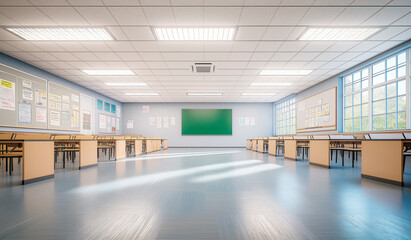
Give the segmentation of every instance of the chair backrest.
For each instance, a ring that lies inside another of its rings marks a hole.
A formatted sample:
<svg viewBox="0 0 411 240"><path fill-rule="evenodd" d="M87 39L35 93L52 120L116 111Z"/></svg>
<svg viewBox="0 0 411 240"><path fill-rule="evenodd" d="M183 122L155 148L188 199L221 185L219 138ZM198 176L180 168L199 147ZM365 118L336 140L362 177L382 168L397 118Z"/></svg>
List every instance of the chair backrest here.
<svg viewBox="0 0 411 240"><path fill-rule="evenodd" d="M404 135L401 133L370 133L369 135L370 139L404 139Z"/></svg>
<svg viewBox="0 0 411 240"><path fill-rule="evenodd" d="M352 140L350 139L355 139L354 135L345 135L339 134L341 135L329 135L330 139L347 139Z"/></svg>
<svg viewBox="0 0 411 240"><path fill-rule="evenodd" d="M313 135L313 139L316 140L330 139L329 135Z"/></svg>

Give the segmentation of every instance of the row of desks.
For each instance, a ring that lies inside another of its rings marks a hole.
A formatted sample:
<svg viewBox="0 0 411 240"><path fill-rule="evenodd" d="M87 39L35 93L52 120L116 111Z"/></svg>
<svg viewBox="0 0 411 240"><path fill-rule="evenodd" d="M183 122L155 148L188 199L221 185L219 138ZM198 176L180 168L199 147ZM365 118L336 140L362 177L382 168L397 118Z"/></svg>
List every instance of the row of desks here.
<svg viewBox="0 0 411 240"><path fill-rule="evenodd" d="M333 146L338 145L348 146L353 145L353 149L358 150L361 154L361 176L363 177L399 185L403 185L403 177L405 160L403 155L405 147L411 147L411 140L401 139L275 139L266 138L262 139L247 139L247 149L262 153L266 152L272 155L278 155L277 148L283 144L284 148L284 158L297 160L297 148L309 148L309 163L315 165L330 168L330 153Z"/></svg>
<svg viewBox="0 0 411 240"><path fill-rule="evenodd" d="M0 140L1 152L6 159L8 155L20 155L22 159L22 184L25 184L54 177L54 167L55 151L67 151L72 150L79 153L79 169L81 169L97 165L98 157L97 159L98 150L104 148L111 148L114 152L115 160L126 158L126 143L128 142L133 145L134 155L153 152L161 150L162 145L165 150L167 147L167 140L159 138L144 138L133 136L102 136L98 135L94 136L80 135L61 135L39 134L12 134L6 133L0 135ZM19 152L12 153L15 149L19 149Z"/></svg>

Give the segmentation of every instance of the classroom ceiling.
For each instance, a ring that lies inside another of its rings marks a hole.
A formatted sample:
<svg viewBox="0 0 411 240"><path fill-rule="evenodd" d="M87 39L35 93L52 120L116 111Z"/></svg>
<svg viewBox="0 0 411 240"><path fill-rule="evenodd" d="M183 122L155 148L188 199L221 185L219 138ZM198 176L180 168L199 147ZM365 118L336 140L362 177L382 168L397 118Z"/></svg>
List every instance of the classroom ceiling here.
<svg viewBox="0 0 411 240"><path fill-rule="evenodd" d="M83 86L122 102L273 102L314 85L411 38L411 4L409 0L246 0L0 0L0 51ZM12 26L43 27L103 27L116 39L112 41L26 41L4 29ZM152 27L167 27L171 26L210 27L220 26L236 28L235 41L157 41ZM380 27L380 31L363 41L302 41L298 38L310 27ZM305 76L275 77L259 75L262 69L306 69L314 71ZM136 76L89 76L80 70L85 69L131 69ZM194 62L213 62L216 68L214 73L193 73L190 68ZM145 82L148 86L117 87L104 84L114 82ZM186 92L223 92L223 96L187 96ZM253 82L293 83L288 86L251 86ZM158 93L158 96L126 96L126 92ZM273 93L273 96L243 96L242 93Z"/></svg>

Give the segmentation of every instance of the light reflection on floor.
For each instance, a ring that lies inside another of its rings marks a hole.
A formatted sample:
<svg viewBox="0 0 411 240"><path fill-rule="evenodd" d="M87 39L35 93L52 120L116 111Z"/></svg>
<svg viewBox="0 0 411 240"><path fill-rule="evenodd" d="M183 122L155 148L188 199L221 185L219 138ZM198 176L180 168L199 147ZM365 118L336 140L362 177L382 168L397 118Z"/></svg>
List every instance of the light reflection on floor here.
<svg viewBox="0 0 411 240"><path fill-rule="evenodd" d="M295 161L239 149L171 149L161 152L103 164L79 171L58 171L53 179L23 186L6 184L0 190L0 239L228 239L396 239L408 239L411 234L411 189L391 185L361 178L361 168L338 168L326 169L308 165L308 161ZM7 175L3 173L1 180L7 182Z"/></svg>

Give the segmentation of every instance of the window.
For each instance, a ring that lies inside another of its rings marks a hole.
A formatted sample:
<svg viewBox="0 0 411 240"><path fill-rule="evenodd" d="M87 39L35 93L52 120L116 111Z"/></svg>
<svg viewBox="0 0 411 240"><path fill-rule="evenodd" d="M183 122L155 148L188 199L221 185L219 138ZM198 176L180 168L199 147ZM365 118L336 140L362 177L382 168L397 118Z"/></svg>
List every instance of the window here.
<svg viewBox="0 0 411 240"><path fill-rule="evenodd" d="M276 116L276 135L280 135L295 134L296 132L296 107L295 98L291 98L289 99L284 101L276 104L275 106Z"/></svg>
<svg viewBox="0 0 411 240"><path fill-rule="evenodd" d="M344 132L374 131L383 130L405 129L407 126L406 122L407 84L405 79L409 79L406 73L406 60L408 51L403 51L362 69L343 77L344 91L344 97L343 101L344 111Z"/></svg>

